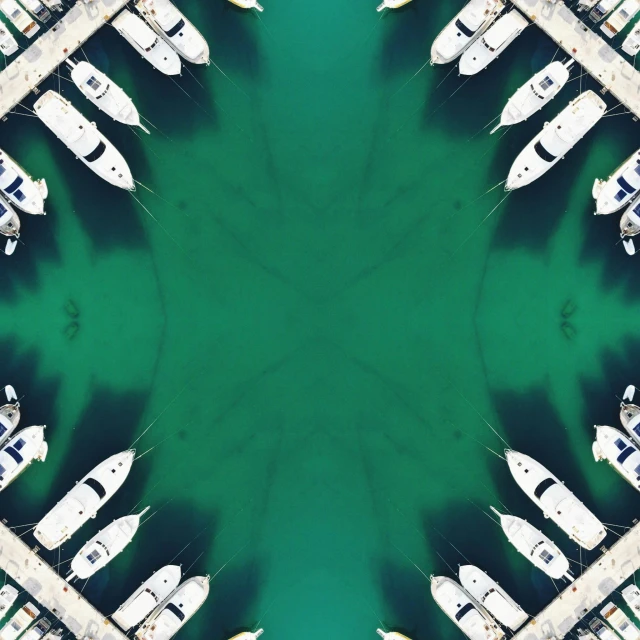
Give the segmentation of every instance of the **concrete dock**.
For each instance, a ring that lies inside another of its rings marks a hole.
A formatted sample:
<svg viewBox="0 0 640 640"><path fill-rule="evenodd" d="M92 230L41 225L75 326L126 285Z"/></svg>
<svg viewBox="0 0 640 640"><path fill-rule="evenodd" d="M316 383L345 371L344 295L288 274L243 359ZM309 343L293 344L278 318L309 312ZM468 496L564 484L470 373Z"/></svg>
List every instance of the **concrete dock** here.
<svg viewBox="0 0 640 640"><path fill-rule="evenodd" d="M4 524L0 523L0 569L4 571L36 600L50 611L78 638L88 638L92 640L128 640L126 635L107 619L26 544Z"/></svg>
<svg viewBox="0 0 640 640"><path fill-rule="evenodd" d="M514 635L514 640L548 640L553 637L558 639L562 638L581 621L587 613L605 601L621 584L632 576L635 570L640 568L640 524L636 524L595 562L578 577L532 620ZM622 597L616 593L615 600L619 603Z"/></svg>
<svg viewBox="0 0 640 640"><path fill-rule="evenodd" d="M38 38L19 56L8 65L0 74L0 118L5 116L62 63L94 34L102 26L130 1L128 0L92 0L87 3L79 0L50 30Z"/></svg>
<svg viewBox="0 0 640 640"><path fill-rule="evenodd" d="M596 24L594 32L586 26L561 0L553 3L548 0L512 0L513 4L548 35L568 54L583 66L585 70L633 113L636 117L640 117L640 74L622 55L618 54L605 38L601 38L598 34L601 23ZM621 45L621 37L612 39L615 47Z"/></svg>

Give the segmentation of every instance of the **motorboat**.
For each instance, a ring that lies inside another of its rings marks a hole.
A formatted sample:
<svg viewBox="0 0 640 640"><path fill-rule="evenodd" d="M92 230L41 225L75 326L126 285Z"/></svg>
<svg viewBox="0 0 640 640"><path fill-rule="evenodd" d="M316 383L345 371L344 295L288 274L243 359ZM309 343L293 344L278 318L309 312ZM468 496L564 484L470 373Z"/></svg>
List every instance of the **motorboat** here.
<svg viewBox="0 0 640 640"><path fill-rule="evenodd" d="M474 565L461 565L459 569L459 577L461 585L481 604L485 607L494 618L503 625L514 631L521 627L527 620L528 616L522 609L508 594L502 587L486 573Z"/></svg>
<svg viewBox="0 0 640 640"><path fill-rule="evenodd" d="M181 56L188 61L195 64L210 64L209 47L206 40L195 27L176 7L170 0L138 0L135 5L138 11L157 34L162 38Z"/></svg>
<svg viewBox="0 0 640 640"><path fill-rule="evenodd" d="M49 193L45 179L35 180L10 156L4 151L0 149L0 192L10 203L26 213L36 215L44 215L44 201Z"/></svg>
<svg viewBox="0 0 640 640"><path fill-rule="evenodd" d="M536 567L554 579L565 578L570 581L574 579L569 572L569 561L559 548L545 535L525 520L511 515L500 514L493 506L491 510L499 516L501 526L509 542Z"/></svg>
<svg viewBox="0 0 640 640"><path fill-rule="evenodd" d="M640 21L626 37L623 42L621 47L623 51L629 55L634 56L640 51Z"/></svg>
<svg viewBox="0 0 640 640"><path fill-rule="evenodd" d="M611 602L609 602L602 608L600 613L609 625L625 640L640 640L640 631L624 612Z"/></svg>
<svg viewBox="0 0 640 640"><path fill-rule="evenodd" d="M33 625L30 628L22 637L22 640L41 640L47 633L51 627L51 623L46 617L41 619Z"/></svg>
<svg viewBox="0 0 640 640"><path fill-rule="evenodd" d="M441 576L430 576L432 597L443 611L470 640L500 640L505 634L485 608L471 596L468 592L452 579Z"/></svg>
<svg viewBox="0 0 640 640"><path fill-rule="evenodd" d="M44 636L43 640L60 640L64 634L64 629L60 628L59 629L51 630Z"/></svg>
<svg viewBox="0 0 640 640"><path fill-rule="evenodd" d="M49 90L36 101L34 105L35 113L46 126L89 168L100 177L115 186L128 190L135 190L135 185L128 164L121 154L113 145L97 128L95 124L90 122L68 101L55 91Z"/></svg>
<svg viewBox="0 0 640 640"><path fill-rule="evenodd" d="M140 525L141 517L148 511L149 507L145 507L140 513L119 518L115 520L90 539L71 560L70 573L65 580L70 581L75 578L87 579L104 567L123 551L132 540Z"/></svg>
<svg viewBox="0 0 640 640"><path fill-rule="evenodd" d="M3 250L6 255L12 255L17 247L17 242L20 235L20 221L17 215L9 203L0 196L0 234L9 237Z"/></svg>
<svg viewBox="0 0 640 640"><path fill-rule="evenodd" d="M180 630L199 609L206 599L209 593L209 576L196 576L187 580L177 587L151 614L135 634L139 640L169 640Z"/></svg>
<svg viewBox="0 0 640 640"><path fill-rule="evenodd" d="M0 491L4 490L11 483L23 472L27 469L34 460L45 461L48 450L48 446L44 439L44 432L45 426L30 426L20 431L7 440L0 450Z"/></svg>
<svg viewBox="0 0 640 640"><path fill-rule="evenodd" d="M592 631L599 640L619 640L617 635L603 622L599 619L594 617L589 622L589 626Z"/></svg>
<svg viewBox="0 0 640 640"><path fill-rule="evenodd" d="M3 390L7 400L7 404L0 406L0 446L7 440L19 423L21 414L19 409L20 405L15 389L10 385L6 385Z"/></svg>
<svg viewBox="0 0 640 640"><path fill-rule="evenodd" d="M158 70L167 75L179 75L181 71L181 64L180 57L168 43L157 35L143 20L129 11L125 8L111 23L116 29L134 48L138 53Z"/></svg>
<svg viewBox="0 0 640 640"><path fill-rule="evenodd" d="M12 616L10 620L0 629L0 640L16 640L36 619L41 611L32 603L28 602Z"/></svg>
<svg viewBox="0 0 640 640"><path fill-rule="evenodd" d="M623 30L640 9L640 0L625 0L603 24L600 28L606 37L612 38Z"/></svg>
<svg viewBox="0 0 640 640"><path fill-rule="evenodd" d="M446 64L457 58L479 37L485 32L503 10L505 6L502 0L470 0L463 8L445 27L438 35L432 44L430 62L432 64Z"/></svg>
<svg viewBox="0 0 640 640"><path fill-rule="evenodd" d="M579 640L598 640L597 636L588 629L582 629L580 628L576 630L576 634Z"/></svg>
<svg viewBox="0 0 640 640"><path fill-rule="evenodd" d="M615 9L621 2L621 0L600 0L592 10L589 14L589 18L592 22L597 23L605 17Z"/></svg>
<svg viewBox="0 0 640 640"><path fill-rule="evenodd" d="M636 618L640 620L640 588L634 584L630 584L621 591L621 593L626 603L633 613Z"/></svg>
<svg viewBox="0 0 640 640"><path fill-rule="evenodd" d="M132 627L140 623L171 593L176 589L180 582L181 576L181 567L177 565L167 565L156 572L142 584L118 609L111 617L122 630L126 632Z"/></svg>
<svg viewBox="0 0 640 640"><path fill-rule="evenodd" d="M73 62L68 58L67 63L71 69L71 79L82 93L99 109L115 120L124 124L139 127L148 134L149 130L141 124L139 114L132 100L124 91L108 77L88 61Z"/></svg>
<svg viewBox="0 0 640 640"><path fill-rule="evenodd" d="M230 0L231 3L243 9L255 9L259 12L263 12L263 7L259 4L257 0ZM390 6L387 8L391 8L395 9L411 1L409 0L386 0L384 1L396 6ZM377 11L382 11L378 6Z"/></svg>
<svg viewBox="0 0 640 640"><path fill-rule="evenodd" d="M570 73L570 68L573 63L573 58L566 63L559 61L550 63L519 88L511 97L502 111L499 124L490 132L493 133L501 127L513 125L524 121L540 110L556 96L569 79Z"/></svg>
<svg viewBox="0 0 640 640"><path fill-rule="evenodd" d="M592 9L599 0L579 0L577 7L576 7L578 12L581 12L586 11Z"/></svg>
<svg viewBox="0 0 640 640"><path fill-rule="evenodd" d="M386 632L380 628L376 629L377 634L383 638L383 640L411 640L406 636L397 632Z"/></svg>
<svg viewBox="0 0 640 640"><path fill-rule="evenodd" d="M51 19L51 15L47 8L38 0L20 0L21 3L28 12L34 17L45 23Z"/></svg>
<svg viewBox="0 0 640 640"><path fill-rule="evenodd" d="M16 600L19 594L18 590L11 585L5 584L0 590L0 620L5 617Z"/></svg>
<svg viewBox="0 0 640 640"><path fill-rule="evenodd" d="M623 213L620 222L620 230L621 236L625 250L629 255L635 255L637 252L634 241L630 239L640 233L640 196L638 196L628 207Z"/></svg>
<svg viewBox="0 0 640 640"><path fill-rule="evenodd" d="M542 129L517 157L510 170L506 183L505 190L509 191L520 188L531 183L543 175L561 159L600 119L606 111L606 103L592 91L588 90L582 93Z"/></svg>
<svg viewBox="0 0 640 640"><path fill-rule="evenodd" d="M493 25L480 37L473 42L463 53L459 62L459 71L461 75L473 75L483 70L505 50L528 25L527 21L516 9L497 19Z"/></svg>
<svg viewBox="0 0 640 640"><path fill-rule="evenodd" d="M611 174L607 180L596 179L591 193L596 200L596 215L605 215L613 213L628 205L640 192L640 148L628 158Z"/></svg>
<svg viewBox="0 0 640 640"><path fill-rule="evenodd" d="M592 446L593 455L596 461L605 460L630 484L640 492L640 449L631 441L629 437L620 431L609 426L600 425L595 427L596 431L596 439Z"/></svg>
<svg viewBox="0 0 640 640"><path fill-rule="evenodd" d="M540 463L525 454L510 450L506 450L505 455L510 471L516 482L525 493L543 512L546 517L554 521L568 536L582 547L589 550L594 549L606 536L606 530L603 524L596 517L562 482Z"/></svg>
<svg viewBox="0 0 640 640"><path fill-rule="evenodd" d="M0 21L0 52L6 57L12 55L18 51L19 47L17 42L11 33L2 21Z"/></svg>
<svg viewBox="0 0 640 640"><path fill-rule="evenodd" d="M64 9L64 7L61 1L62 0L41 0L44 5L48 8L55 11L62 12Z"/></svg>
<svg viewBox="0 0 640 640"><path fill-rule="evenodd" d="M264 633L264 629L259 629L254 632L243 632L234 636L229 640L256 640ZM387 638L390 638L392 640L402 640L400 639L409 640L404 636L397 633L390 633L392 634L387 634Z"/></svg>
<svg viewBox="0 0 640 640"><path fill-rule="evenodd" d="M40 28L37 24L15 0L0 0L0 10L20 32L28 38L32 38L39 32Z"/></svg>
<svg viewBox="0 0 640 640"><path fill-rule="evenodd" d="M625 389L620 406L620 418L622 425L632 438L636 445L640 445L640 407L632 402L637 390L634 385L630 385Z"/></svg>
<svg viewBox="0 0 640 640"><path fill-rule="evenodd" d="M99 509L103 507L123 484L128 476L135 457L135 450L131 449L111 456L99 464L80 480L42 519L35 527L34 536L46 549L52 550L64 543L90 519L95 517Z"/></svg>

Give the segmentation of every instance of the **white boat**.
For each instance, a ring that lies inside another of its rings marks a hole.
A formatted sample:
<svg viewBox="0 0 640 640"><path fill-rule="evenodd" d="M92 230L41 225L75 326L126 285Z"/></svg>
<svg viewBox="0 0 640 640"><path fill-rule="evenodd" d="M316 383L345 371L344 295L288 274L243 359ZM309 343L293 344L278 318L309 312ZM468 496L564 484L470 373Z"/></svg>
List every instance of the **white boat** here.
<svg viewBox="0 0 640 640"><path fill-rule="evenodd" d="M135 634L140 640L169 640L179 631L198 610L206 599L209 593L209 576L196 576L185 581L178 587L158 606Z"/></svg>
<svg viewBox="0 0 640 640"><path fill-rule="evenodd" d="M439 576L430 576L432 597L443 611L470 640L500 640L505 634L484 607L472 597L469 593L453 580L447 577Z"/></svg>
<svg viewBox="0 0 640 640"><path fill-rule="evenodd" d="M255 632L243 632L234 636L229 640L256 640L264 633L264 629L259 629ZM390 638L390 640L402 640L400 639L409 640L406 637L396 633L395 634L387 634L387 638Z"/></svg>
<svg viewBox="0 0 640 640"><path fill-rule="evenodd" d="M104 567L123 551L133 539L140 525L141 517L149 510L148 506L138 514L125 516L115 520L85 543L72 560L70 567L71 572L65 580L70 581L75 578L87 579Z"/></svg>
<svg viewBox="0 0 640 640"><path fill-rule="evenodd" d="M16 600L19 594L18 590L11 585L5 584L0 590L0 621L5 617Z"/></svg>
<svg viewBox="0 0 640 640"><path fill-rule="evenodd" d="M516 482L525 493L543 512L546 517L554 521L568 536L582 547L589 550L595 548L606 536L606 530L603 524L596 517L560 480L541 464L527 455L511 450L506 450L505 455L510 471Z"/></svg>
<svg viewBox="0 0 640 640"><path fill-rule="evenodd" d="M632 403L636 390L635 385L630 385L625 389L620 406L620 411L619 415L622 425L632 438L636 445L640 445L640 407Z"/></svg>
<svg viewBox="0 0 640 640"><path fill-rule="evenodd" d="M625 250L630 255L635 255L637 252L634 241L630 239L640 233L640 196L633 200L623 213L620 222L620 228L621 236Z"/></svg>
<svg viewBox="0 0 640 640"><path fill-rule="evenodd" d="M66 541L91 518L95 517L99 509L105 505L122 485L128 476L135 457L135 450L127 450L110 457L99 464L80 480L43 518L35 527L34 536L44 547L50 550L57 548Z"/></svg>
<svg viewBox="0 0 640 640"><path fill-rule="evenodd" d="M636 618L640 620L640 589L635 584L631 584L620 591L626 603L634 614Z"/></svg>
<svg viewBox="0 0 640 640"><path fill-rule="evenodd" d="M46 617L41 619L36 623L22 636L22 640L41 640L46 635L52 625Z"/></svg>
<svg viewBox="0 0 640 640"><path fill-rule="evenodd" d="M167 75L178 75L181 71L181 63L179 55L143 21L125 8L112 22L117 31L137 50L139 54L158 70Z"/></svg>
<svg viewBox="0 0 640 640"><path fill-rule="evenodd" d="M5 57L7 57L17 52L19 49L18 43L5 25L1 20L0 22L0 52L2 52Z"/></svg>
<svg viewBox="0 0 640 640"><path fill-rule="evenodd" d="M581 12L592 9L598 1L599 0L579 0L577 7L577 12Z"/></svg>
<svg viewBox="0 0 640 640"><path fill-rule="evenodd" d="M596 439L592 447L594 457L596 461L607 460L612 467L630 484L640 492L640 451L625 434L614 428L600 425L595 427L596 431Z"/></svg>
<svg viewBox="0 0 640 640"><path fill-rule="evenodd" d="M65 9L61 1L62 0L41 0L44 5L48 8L56 11L61 12Z"/></svg>
<svg viewBox="0 0 640 640"><path fill-rule="evenodd" d="M45 23L51 19L51 15L47 8L38 0L20 0L20 2L25 9L34 17Z"/></svg>
<svg viewBox="0 0 640 640"><path fill-rule="evenodd" d="M36 22L21 8L15 0L0 0L0 10L10 21L14 26L28 38L32 38L40 29Z"/></svg>
<svg viewBox="0 0 640 640"><path fill-rule="evenodd" d="M594 23L600 21L615 9L618 4L620 4L621 0L600 0L596 5L590 12L589 17Z"/></svg>
<svg viewBox="0 0 640 640"><path fill-rule="evenodd" d="M20 404L15 389L10 385L6 385L3 390L7 400L7 404L0 406L0 446L7 440L19 423L21 415L20 412Z"/></svg>
<svg viewBox="0 0 640 640"><path fill-rule="evenodd" d="M157 34L162 38L180 55L186 60L195 64L210 64L209 47L205 39L195 27L175 6L170 0L138 0L135 5L138 11Z"/></svg>
<svg viewBox="0 0 640 640"><path fill-rule="evenodd" d="M498 515L501 526L507 538L515 548L533 564L553 579L565 578L570 581L574 581L569 572L569 561L559 548L545 535L525 520L514 516L502 514L492 507L492 511Z"/></svg>
<svg viewBox="0 0 640 640"><path fill-rule="evenodd" d="M574 100L550 122L546 124L542 130L523 150L515 160L510 170L505 187L507 191L517 189L529 184L543 175L561 159L600 119L606 111L606 103L592 91L588 90L582 93Z"/></svg>
<svg viewBox="0 0 640 640"><path fill-rule="evenodd" d="M640 51L640 22L638 22L631 32L627 35L623 42L622 46L622 50L629 55L634 56Z"/></svg>
<svg viewBox="0 0 640 640"><path fill-rule="evenodd" d="M592 618L589 623L589 626L592 631L599 640L619 640L618 636L604 623L600 619L596 618Z"/></svg>
<svg viewBox="0 0 640 640"><path fill-rule="evenodd" d="M496 620L513 631L515 631L527 621L528 616L522 609L508 594L505 590L486 573L474 565L461 565L459 569L459 577L461 585L481 604L485 607Z"/></svg>
<svg viewBox="0 0 640 640"><path fill-rule="evenodd" d="M115 120L127 125L140 127L145 132L150 133L140 122L140 116L132 100L124 91L108 77L87 61L82 61L75 63L68 59L67 63L71 69L71 79L82 93L99 109Z"/></svg>
<svg viewBox="0 0 640 640"><path fill-rule="evenodd" d="M381 636L385 640L411 640L406 636L397 632L386 632L380 628L376 629L377 634Z"/></svg>
<svg viewBox="0 0 640 640"><path fill-rule="evenodd" d="M586 629L577 629L576 632L577 637L581 640L597 640L597 636L594 635L590 630Z"/></svg>
<svg viewBox="0 0 640 640"><path fill-rule="evenodd" d="M6 255L12 255L17 245L17 241L20 236L20 221L17 215L9 203L0 196L0 234L9 237L3 250Z"/></svg>
<svg viewBox="0 0 640 640"><path fill-rule="evenodd" d="M33 603L29 602L16 612L8 622L4 625L0 631L0 640L16 640L36 619L40 612L38 608Z"/></svg>
<svg viewBox="0 0 640 640"><path fill-rule="evenodd" d="M430 62L432 64L446 64L460 56L477 38L481 36L503 10L505 5L501 0L470 0L463 8L445 27L439 34L432 44Z"/></svg>
<svg viewBox="0 0 640 640"><path fill-rule="evenodd" d="M26 213L36 215L44 215L44 201L48 194L48 188L44 179L35 180L7 153L0 149L0 192L10 203Z"/></svg>
<svg viewBox="0 0 640 640"><path fill-rule="evenodd" d="M44 432L45 426L30 426L20 431L7 440L0 451L0 492L4 489L29 467L34 460L42 461L46 459L48 446L44 439Z"/></svg>
<svg viewBox="0 0 640 640"><path fill-rule="evenodd" d="M140 623L172 592L177 588L181 578L181 567L177 565L167 565L156 572L149 578L125 601L111 617L122 630L126 632L132 627Z"/></svg>
<svg viewBox="0 0 640 640"><path fill-rule="evenodd" d="M484 69L503 52L528 25L527 20L515 9L500 18L479 38L474 41L463 53L459 62L459 74L468 76L476 74Z"/></svg>
<svg viewBox="0 0 640 640"><path fill-rule="evenodd" d="M640 9L640 0L625 0L620 6L604 23L600 28L604 35L610 38L620 33L637 13Z"/></svg>
<svg viewBox="0 0 640 640"><path fill-rule="evenodd" d="M640 631L624 612L611 602L605 604L600 613L609 625L625 640L640 640Z"/></svg>
<svg viewBox="0 0 640 640"><path fill-rule="evenodd" d="M499 124L490 132L493 133L501 127L513 125L525 121L532 115L540 110L556 96L569 79L570 67L573 63L573 58L566 63L556 61L551 63L537 73L513 94L502 111Z"/></svg>
<svg viewBox="0 0 640 640"><path fill-rule="evenodd" d="M62 628L58 628L60 629L51 630L44 636L43 640L60 640L64 634L64 630Z"/></svg>
<svg viewBox="0 0 640 640"><path fill-rule="evenodd" d="M251 9L255 8L258 12L262 12L264 10L257 0L230 0L231 3L243 9ZM401 3L396 6L391 6L388 8L397 8L402 5L408 3L410 0L388 0L392 5L397 1ZM379 11L382 9L378 8L377 10Z"/></svg>
<svg viewBox="0 0 640 640"><path fill-rule="evenodd" d="M135 185L128 164L121 154L113 145L97 128L95 124L90 122L68 101L53 90L49 90L35 102L34 107L36 114L47 127L89 168L106 181L115 186L128 190L135 190Z"/></svg>
<svg viewBox="0 0 640 640"><path fill-rule="evenodd" d="M640 192L640 148L622 163L606 180L596 179L591 193L596 200L596 215L605 215L613 213L628 205Z"/></svg>

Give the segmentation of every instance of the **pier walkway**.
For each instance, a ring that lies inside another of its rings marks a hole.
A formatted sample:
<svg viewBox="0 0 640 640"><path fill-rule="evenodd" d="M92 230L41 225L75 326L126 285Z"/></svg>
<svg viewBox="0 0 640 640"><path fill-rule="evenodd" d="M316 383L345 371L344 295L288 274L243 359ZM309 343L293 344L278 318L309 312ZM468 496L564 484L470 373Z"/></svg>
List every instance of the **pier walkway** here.
<svg viewBox="0 0 640 640"><path fill-rule="evenodd" d="M0 569L4 571L39 603L48 609L78 638L88 638L92 640L128 640L125 634L107 619L26 544L4 524L0 523Z"/></svg>
<svg viewBox="0 0 640 640"><path fill-rule="evenodd" d="M79 0L50 30L39 37L17 58L0 73L0 118L2 118L28 95L32 90L52 73L60 64L83 44L118 11L127 4L130 0L93 0L87 3Z"/></svg>
<svg viewBox="0 0 640 640"><path fill-rule="evenodd" d="M583 24L579 18L560 0L555 3L544 0L512 0L513 4L548 35L567 53L583 66L585 70L633 113L636 117L640 117L640 73L621 55L616 52L603 38ZM595 28L599 30L599 23Z"/></svg>
<svg viewBox="0 0 640 640"><path fill-rule="evenodd" d="M548 640L553 637L562 639L590 611L599 605L640 567L640 523L634 526L580 576L555 598L550 604L514 635L513 640ZM616 599L621 600L620 596L616 594Z"/></svg>

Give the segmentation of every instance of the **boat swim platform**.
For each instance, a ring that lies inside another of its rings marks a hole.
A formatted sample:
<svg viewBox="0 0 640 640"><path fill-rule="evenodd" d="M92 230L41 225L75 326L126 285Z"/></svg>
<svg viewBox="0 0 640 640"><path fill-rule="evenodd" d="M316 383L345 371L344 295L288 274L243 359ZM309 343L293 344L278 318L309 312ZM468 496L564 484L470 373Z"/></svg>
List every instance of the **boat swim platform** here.
<svg viewBox="0 0 640 640"><path fill-rule="evenodd" d="M2 119L62 63L79 48L102 26L130 1L128 0L80 0L50 29L39 37L0 73L0 115Z"/></svg>
<svg viewBox="0 0 640 640"><path fill-rule="evenodd" d="M596 80L632 113L636 118L640 117L640 72L602 38L595 32L590 29L560 0L554 3L547 0L511 0L514 5L549 36L559 46L574 59Z"/></svg>
<svg viewBox="0 0 640 640"><path fill-rule="evenodd" d="M32 549L4 523L0 523L0 568L26 591L31 597L48 610L78 638L87 638L91 640L128 640L127 636L93 606L75 589L69 584L47 563L36 554L37 549Z"/></svg>
<svg viewBox="0 0 640 640"><path fill-rule="evenodd" d="M640 568L640 523L636 523L628 532L621 537L563 591L546 607L513 636L513 640L549 640L553 638L561 639L582 620L586 614L602 603Z"/></svg>

